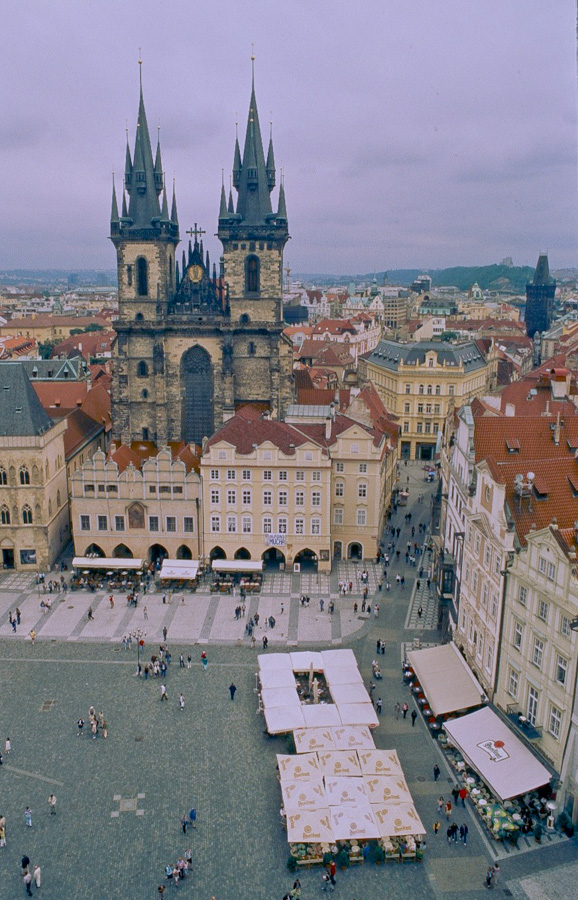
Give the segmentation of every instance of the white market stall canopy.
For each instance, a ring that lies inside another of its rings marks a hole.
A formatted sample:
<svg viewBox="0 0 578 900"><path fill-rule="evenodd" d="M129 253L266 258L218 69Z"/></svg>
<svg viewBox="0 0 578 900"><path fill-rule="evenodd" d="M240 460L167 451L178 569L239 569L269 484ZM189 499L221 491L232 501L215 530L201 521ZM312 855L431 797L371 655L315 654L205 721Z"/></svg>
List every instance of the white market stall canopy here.
<svg viewBox="0 0 578 900"><path fill-rule="evenodd" d="M501 801L524 794L550 782L551 774L493 710L488 707L446 722L444 727L451 741Z"/></svg>
<svg viewBox="0 0 578 900"><path fill-rule="evenodd" d="M191 580L195 579L197 575L199 565L198 561L188 560L167 559L163 560L159 578L166 579Z"/></svg>
<svg viewBox="0 0 578 900"><path fill-rule="evenodd" d="M421 650L408 651L407 658L413 668L434 715L438 716L448 713L477 706L484 702L485 696L483 688L474 676L455 644L451 643Z"/></svg>
<svg viewBox="0 0 578 900"><path fill-rule="evenodd" d="M263 704L266 710L272 708L297 707L301 709L300 701L294 687L283 687L263 689L261 693Z"/></svg>
<svg viewBox="0 0 578 900"><path fill-rule="evenodd" d="M284 734L295 729L305 727L305 723L300 706L276 708L278 707L264 708L264 716L268 733L272 735L280 734Z"/></svg>
<svg viewBox="0 0 578 900"><path fill-rule="evenodd" d="M289 654L293 671L299 673L309 673L312 665L314 672L322 672L324 667L321 653L313 651L300 651L298 652L293 652Z"/></svg>
<svg viewBox="0 0 578 900"><path fill-rule="evenodd" d="M338 777L325 776L326 805L331 807L344 805L357 807L358 806L367 805L368 799L363 778L359 777Z"/></svg>
<svg viewBox="0 0 578 900"><path fill-rule="evenodd" d="M334 684L330 685L331 696L334 702L338 705L352 703L372 703L368 693L363 683L358 683L340 684Z"/></svg>
<svg viewBox="0 0 578 900"><path fill-rule="evenodd" d="M373 814L372 808L368 803L354 807L330 807L331 825L336 840L366 840L380 837L379 826Z"/></svg>
<svg viewBox="0 0 578 900"><path fill-rule="evenodd" d="M363 775L403 775L403 773L396 750L381 750L375 749L358 751L358 757Z"/></svg>
<svg viewBox="0 0 578 900"><path fill-rule="evenodd" d="M322 750L332 750L337 749L334 740L332 731L336 730L329 727L315 727L313 728L299 729L294 731L293 735L297 754L301 754L309 752L314 752Z"/></svg>
<svg viewBox="0 0 578 900"><path fill-rule="evenodd" d="M263 571L263 560L213 560L212 565L212 569L217 572L238 573L250 573Z"/></svg>
<svg viewBox="0 0 578 900"><path fill-rule="evenodd" d="M367 797L371 804L387 805L393 802L412 802L412 797L404 777L402 775L394 776L369 776L365 775L363 779L365 785Z"/></svg>
<svg viewBox="0 0 578 900"><path fill-rule="evenodd" d="M295 678L294 674L291 670L271 668L264 673L260 673L260 679L262 685L265 684L268 691L276 688L290 688L295 690ZM263 675L262 680L261 675Z"/></svg>
<svg viewBox="0 0 578 900"><path fill-rule="evenodd" d="M336 649L330 650L322 651L323 666L324 670L331 668L336 668L341 667L346 668L348 667L357 669L357 661L353 650L349 649Z"/></svg>
<svg viewBox="0 0 578 900"><path fill-rule="evenodd" d="M314 810L327 806L326 791L322 780L320 776L318 780L311 779L298 782L290 782L282 781L281 786L283 801L285 809L299 810L306 809Z"/></svg>
<svg viewBox="0 0 578 900"><path fill-rule="evenodd" d="M334 837L328 808L322 808L315 810L286 810L287 816L287 838L290 843L334 843Z"/></svg>
<svg viewBox="0 0 578 900"><path fill-rule="evenodd" d="M361 772L357 752L355 751L324 751L317 754L320 770L325 777L354 776L360 776Z"/></svg>
<svg viewBox="0 0 578 900"><path fill-rule="evenodd" d="M309 779L321 780L321 773L316 752L298 755L289 755L277 754L277 763L281 781L301 781Z"/></svg>
<svg viewBox="0 0 578 900"><path fill-rule="evenodd" d="M365 725L345 726L334 728L332 730L333 739L335 743L335 748L341 750L366 750L375 748L375 744L369 728Z"/></svg>
<svg viewBox="0 0 578 900"><path fill-rule="evenodd" d="M366 725L370 727L376 727L379 723L379 719L375 710L371 702L364 703L342 703L338 706L342 725Z"/></svg>
<svg viewBox="0 0 578 900"><path fill-rule="evenodd" d="M136 558L117 558L95 557L74 557L72 564L74 568L89 569L128 570L138 570L143 568L144 560Z"/></svg>
<svg viewBox="0 0 578 900"><path fill-rule="evenodd" d="M338 707L333 704L326 704L321 703L317 704L303 704L301 707L306 728L307 727L337 726L342 724Z"/></svg>
<svg viewBox="0 0 578 900"><path fill-rule="evenodd" d="M372 806L372 810L379 829L380 837L388 837L414 835L425 835L426 831L412 803L390 803L392 804L376 805Z"/></svg>
<svg viewBox="0 0 578 900"><path fill-rule="evenodd" d="M347 666L341 669L333 662L331 666L324 669L323 673L326 681L332 690L334 685L349 684L363 684L363 679L357 667L353 667Z"/></svg>
<svg viewBox="0 0 578 900"><path fill-rule="evenodd" d="M291 665L290 654L284 653L270 653L266 654L262 654L258 656L258 661L261 677L266 677L263 673L267 673L274 670L277 671L282 670L293 673L293 670Z"/></svg>

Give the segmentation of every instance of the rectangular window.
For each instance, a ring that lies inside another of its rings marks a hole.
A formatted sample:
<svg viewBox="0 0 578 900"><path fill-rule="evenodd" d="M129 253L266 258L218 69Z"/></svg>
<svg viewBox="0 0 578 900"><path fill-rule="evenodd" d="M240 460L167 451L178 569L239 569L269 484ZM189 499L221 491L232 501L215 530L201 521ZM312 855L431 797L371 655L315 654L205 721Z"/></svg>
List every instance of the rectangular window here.
<svg viewBox="0 0 578 900"><path fill-rule="evenodd" d="M193 517L189 516L185 516L183 520L183 528L184 532L191 533L194 531L194 521Z"/></svg>
<svg viewBox="0 0 578 900"><path fill-rule="evenodd" d="M486 659L485 666L488 671L491 669L493 653L493 645L489 642L486 648Z"/></svg>
<svg viewBox="0 0 578 900"><path fill-rule="evenodd" d="M228 489L226 493L227 499L227 504L230 505L235 505L236 503L236 490L232 489Z"/></svg>
<svg viewBox="0 0 578 900"><path fill-rule="evenodd" d="M555 582L556 572L556 568L554 563L548 562L547 566L547 570L546 574L548 579Z"/></svg>
<svg viewBox="0 0 578 900"><path fill-rule="evenodd" d="M549 606L544 600L540 599L538 605L538 612L537 614L539 618L545 622L547 622L548 618L548 612Z"/></svg>
<svg viewBox="0 0 578 900"><path fill-rule="evenodd" d="M321 471L315 469L312 473L312 481L315 482L320 482L321 480Z"/></svg>
<svg viewBox="0 0 578 900"><path fill-rule="evenodd" d="M107 485L107 489L106 487L107 492L112 493L118 493L118 485L114 485L110 484L112 485Z"/></svg>
<svg viewBox="0 0 578 900"><path fill-rule="evenodd" d="M115 531L125 531L125 520L124 516L120 515L115 515Z"/></svg>
<svg viewBox="0 0 578 900"><path fill-rule="evenodd" d="M304 506L305 504L305 492L301 490L299 490L295 492L295 505L298 506Z"/></svg>
<svg viewBox="0 0 578 900"><path fill-rule="evenodd" d="M475 552L476 556L479 556L481 543L481 539L479 534L476 534L475 541Z"/></svg>
<svg viewBox="0 0 578 900"><path fill-rule="evenodd" d="M90 515L80 515L80 527L82 531L90 531Z"/></svg>
<svg viewBox="0 0 578 900"><path fill-rule="evenodd" d="M482 606L484 609L487 607L488 593L488 586L485 582L482 586L481 596L481 600Z"/></svg>
<svg viewBox="0 0 578 900"><path fill-rule="evenodd" d="M295 480L300 482L304 482L305 480L305 472L302 470L297 470L295 474Z"/></svg>
<svg viewBox="0 0 578 900"><path fill-rule="evenodd" d="M451 384L448 387L448 391L450 396L454 396L455 390L455 385Z"/></svg>
<svg viewBox="0 0 578 900"><path fill-rule="evenodd" d="M158 516L149 516L149 532L159 532L159 520Z"/></svg>
<svg viewBox="0 0 578 900"><path fill-rule="evenodd" d="M541 668L543 657L544 643L538 638L534 638L532 657L532 662L537 668Z"/></svg>
<svg viewBox="0 0 578 900"><path fill-rule="evenodd" d="M311 533L314 535L319 535L320 533L321 520L315 517L311 519Z"/></svg>
<svg viewBox="0 0 578 900"><path fill-rule="evenodd" d="M551 705L550 712L548 730L557 740L560 735L561 724L562 714L560 710L555 707L556 706Z"/></svg>
<svg viewBox="0 0 578 900"><path fill-rule="evenodd" d="M508 684L508 692L513 699L517 698L518 692L519 679L519 675L517 671L510 667L509 673Z"/></svg>
<svg viewBox="0 0 578 900"><path fill-rule="evenodd" d="M522 645L523 635L523 626L519 623L515 623L513 644L514 648L520 650Z"/></svg>
<svg viewBox="0 0 578 900"><path fill-rule="evenodd" d="M229 469L228 468L226 478L227 476L227 480L236 480L236 471L232 469Z"/></svg>
<svg viewBox="0 0 578 900"><path fill-rule="evenodd" d="M98 515L98 531L108 531L108 517L105 515Z"/></svg>
<svg viewBox="0 0 578 900"><path fill-rule="evenodd" d="M266 460L272 460L272 451L268 450L264 450L266 451L263 451L263 459Z"/></svg>
<svg viewBox="0 0 578 900"><path fill-rule="evenodd" d="M295 533L298 534L304 534L304 529L305 523L303 518L296 518L295 521Z"/></svg>
<svg viewBox="0 0 578 900"><path fill-rule="evenodd" d="M571 630L570 624L570 620L566 616L562 616L560 623L560 632L565 636L570 636Z"/></svg>
<svg viewBox="0 0 578 900"><path fill-rule="evenodd" d="M217 469L211 469L210 472L210 479L213 480L219 480L219 470Z"/></svg>
<svg viewBox="0 0 578 900"><path fill-rule="evenodd" d="M337 506L334 510L334 525L343 525L343 508Z"/></svg>
<svg viewBox="0 0 578 900"><path fill-rule="evenodd" d="M418 422L416 427L416 431L419 435L420 434L423 432L423 424L422 422Z"/></svg>
<svg viewBox="0 0 578 900"><path fill-rule="evenodd" d="M251 479L251 470L247 469L243 469L242 472L242 479L245 481L250 481Z"/></svg>
<svg viewBox="0 0 578 900"><path fill-rule="evenodd" d="M405 403L404 406L404 414L410 414L410 405L409 403Z"/></svg>
<svg viewBox="0 0 578 900"><path fill-rule="evenodd" d="M84 488L85 492L93 492L95 491L95 487L94 484L85 484Z"/></svg>
<svg viewBox="0 0 578 900"><path fill-rule="evenodd" d="M280 470L278 474L278 477L280 481L287 481L288 479L288 474L287 470Z"/></svg>
<svg viewBox="0 0 578 900"><path fill-rule="evenodd" d="M251 490L242 490L242 501L243 505L251 505L252 499L252 495Z"/></svg>
<svg viewBox="0 0 578 900"><path fill-rule="evenodd" d="M252 532L252 520L250 516L242 516L242 529L243 533L247 534Z"/></svg>
<svg viewBox="0 0 578 900"><path fill-rule="evenodd" d="M488 546L486 546L484 554L484 562L485 566L489 569L491 565L491 548Z"/></svg>
<svg viewBox="0 0 578 900"><path fill-rule="evenodd" d="M221 528L221 523L220 516L213 515L211 518L211 532L220 532Z"/></svg>
<svg viewBox="0 0 578 900"><path fill-rule="evenodd" d="M236 516L227 516L227 533L236 533L237 529L237 521Z"/></svg>
<svg viewBox="0 0 578 900"><path fill-rule="evenodd" d="M358 498L363 499L367 497L367 483L363 482L359 484L358 485Z"/></svg>
<svg viewBox="0 0 578 900"><path fill-rule="evenodd" d="M536 725L537 712L539 696L537 691L534 687L530 686L528 692L527 718L532 726Z"/></svg>
<svg viewBox="0 0 578 900"><path fill-rule="evenodd" d="M151 494L155 494L156 492L156 485L152 485L150 486L149 487L149 493Z"/></svg>
<svg viewBox="0 0 578 900"><path fill-rule="evenodd" d="M282 506L287 506L288 504L288 492L285 490L280 490L278 496L278 504Z"/></svg>
<svg viewBox="0 0 578 900"><path fill-rule="evenodd" d="M424 406L423 402L419 402L417 406L417 411L419 415L423 414L424 410Z"/></svg>
<svg viewBox="0 0 578 900"><path fill-rule="evenodd" d="M266 505L271 506L272 504L272 491L268 490L264 490L266 491L263 491L263 505Z"/></svg>
<svg viewBox="0 0 578 900"><path fill-rule="evenodd" d="M263 473L263 480L270 481L272 480L272 471L270 470L264 470Z"/></svg>
<svg viewBox="0 0 578 900"><path fill-rule="evenodd" d="M227 457L227 451L223 449L222 449L218 451L218 458L221 460L225 460Z"/></svg>
<svg viewBox="0 0 578 900"><path fill-rule="evenodd" d="M169 533L176 533L176 516L166 516L166 531Z"/></svg>
<svg viewBox="0 0 578 900"><path fill-rule="evenodd" d="M312 491L311 498L311 505L314 507L320 507L321 505L321 493L318 491Z"/></svg>
<svg viewBox="0 0 578 900"><path fill-rule="evenodd" d="M263 520L263 533L268 534L272 532L272 518L268 517L264 517Z"/></svg>
<svg viewBox="0 0 578 900"><path fill-rule="evenodd" d="M220 491L217 489L211 489L210 494L210 498L211 504L216 505L220 504Z"/></svg>
<svg viewBox="0 0 578 900"><path fill-rule="evenodd" d="M431 423L428 421L426 421L425 424L425 433L428 434L430 433L431 429Z"/></svg>
<svg viewBox="0 0 578 900"><path fill-rule="evenodd" d="M357 512L356 522L358 526L365 526L367 518L367 511L364 509L358 509Z"/></svg>
<svg viewBox="0 0 578 900"><path fill-rule="evenodd" d="M368 469L367 463L360 463L359 466L359 471L362 475L367 473Z"/></svg>
<svg viewBox="0 0 578 900"><path fill-rule="evenodd" d="M180 485L174 485L173 488L173 493L176 494L182 494L183 492L183 487Z"/></svg>
<svg viewBox="0 0 578 900"><path fill-rule="evenodd" d="M164 494L170 494L171 490L170 485L161 485L159 488L159 493Z"/></svg>
<svg viewBox="0 0 578 900"><path fill-rule="evenodd" d="M519 603L524 606L526 606L527 600L527 588L523 586L519 587L518 597Z"/></svg>
<svg viewBox="0 0 578 900"><path fill-rule="evenodd" d="M344 472L344 463L342 462L337 462L336 465L336 471L339 472Z"/></svg>
<svg viewBox="0 0 578 900"><path fill-rule="evenodd" d="M404 422L403 425L403 432L405 433L409 433L409 422Z"/></svg>
<svg viewBox="0 0 578 900"><path fill-rule="evenodd" d="M497 595L493 593L492 596L491 615L493 619L496 619L498 614L498 599Z"/></svg>
<svg viewBox="0 0 578 900"><path fill-rule="evenodd" d="M559 684L564 685L566 681L568 666L568 660L561 656L557 656L556 675L556 680Z"/></svg>
<svg viewBox="0 0 578 900"><path fill-rule="evenodd" d="M477 594L478 582L478 572L474 571L473 575L472 584L473 592Z"/></svg>
<svg viewBox="0 0 578 900"><path fill-rule="evenodd" d="M425 410L427 415L431 415L432 411L432 405L431 403L427 403L426 405L426 409Z"/></svg>
<svg viewBox="0 0 578 900"><path fill-rule="evenodd" d="M547 563L546 559L542 557L539 557L539 563L538 567L540 574L544 574L546 573L546 569Z"/></svg>
<svg viewBox="0 0 578 900"><path fill-rule="evenodd" d="M406 383L405 386L405 394L411 394L411 384Z"/></svg>
<svg viewBox="0 0 578 900"><path fill-rule="evenodd" d="M434 414L436 415L440 415L440 404L435 404L434 407ZM439 391L437 388L436 390L439 392Z"/></svg>
<svg viewBox="0 0 578 900"><path fill-rule="evenodd" d="M359 453L359 445L356 443L352 443L350 446L350 452L355 454Z"/></svg>
<svg viewBox="0 0 578 900"><path fill-rule="evenodd" d="M278 532L284 534L288 533L287 532L287 525L288 527L287 518L285 517L279 517L278 522Z"/></svg>

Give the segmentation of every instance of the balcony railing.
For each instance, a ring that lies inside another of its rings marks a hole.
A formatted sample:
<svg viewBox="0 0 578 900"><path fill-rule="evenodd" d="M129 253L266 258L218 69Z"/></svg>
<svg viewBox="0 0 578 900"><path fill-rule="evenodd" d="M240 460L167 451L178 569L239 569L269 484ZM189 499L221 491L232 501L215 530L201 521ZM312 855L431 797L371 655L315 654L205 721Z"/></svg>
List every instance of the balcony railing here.
<svg viewBox="0 0 578 900"><path fill-rule="evenodd" d="M511 704L507 706L506 713L508 719L524 737L527 741L532 742L541 740L543 733L543 727L532 724L521 710L518 704Z"/></svg>

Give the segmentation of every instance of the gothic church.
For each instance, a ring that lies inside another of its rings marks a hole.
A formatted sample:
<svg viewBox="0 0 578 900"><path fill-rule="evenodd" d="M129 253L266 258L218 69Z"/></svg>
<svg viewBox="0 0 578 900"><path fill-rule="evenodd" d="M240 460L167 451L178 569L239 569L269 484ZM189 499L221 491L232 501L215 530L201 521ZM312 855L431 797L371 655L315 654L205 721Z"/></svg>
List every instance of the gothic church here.
<svg viewBox="0 0 578 900"><path fill-rule="evenodd" d="M236 209L231 191L228 200L222 184L217 236L224 247L218 270L203 249L202 234L195 224L187 252L183 251L180 267L176 253L180 238L175 193L169 210L159 142L153 156L141 86L134 154L127 145L121 215L113 185L110 237L117 251L119 306L118 337L113 379L113 436L122 443L151 440L162 446L175 440L200 444L244 404L255 404L275 417L282 415L291 399L292 349L285 337L282 307L283 250L289 236L283 183L279 190L277 212L272 209L271 196L276 180L272 138L265 159L253 82L243 154L236 139L232 181L237 194Z"/></svg>

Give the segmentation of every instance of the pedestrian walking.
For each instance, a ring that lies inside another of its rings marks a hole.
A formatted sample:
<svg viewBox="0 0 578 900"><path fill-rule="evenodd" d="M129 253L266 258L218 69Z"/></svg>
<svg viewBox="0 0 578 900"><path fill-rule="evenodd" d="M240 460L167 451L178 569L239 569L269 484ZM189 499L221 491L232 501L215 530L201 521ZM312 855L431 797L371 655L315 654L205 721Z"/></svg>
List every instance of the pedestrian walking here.
<svg viewBox="0 0 578 900"><path fill-rule="evenodd" d="M167 701L168 699L166 685L162 683L161 688L161 698L160 696L161 701Z"/></svg>
<svg viewBox="0 0 578 900"><path fill-rule="evenodd" d="M382 701L381 697L379 697L376 703L376 710L379 716L382 712Z"/></svg>
<svg viewBox="0 0 578 900"><path fill-rule="evenodd" d="M16 615L17 625L20 625L21 623L21 612L17 606L16 611Z"/></svg>
<svg viewBox="0 0 578 900"><path fill-rule="evenodd" d="M408 704L404 701L401 708L403 719L406 719L409 709Z"/></svg>
<svg viewBox="0 0 578 900"><path fill-rule="evenodd" d="M374 604L373 611L374 617L377 618L379 614L379 606L376 604Z"/></svg>
<svg viewBox="0 0 578 900"><path fill-rule="evenodd" d="M203 667L203 671L205 672L207 671L208 663L208 659L207 655L205 651L202 651L201 658L202 665Z"/></svg>
<svg viewBox="0 0 578 900"><path fill-rule="evenodd" d="M435 763L433 771L434 781L437 782L440 776L440 770L439 766Z"/></svg>
<svg viewBox="0 0 578 900"><path fill-rule="evenodd" d="M397 701L394 706L395 717L398 721L401 708L399 701Z"/></svg>
<svg viewBox="0 0 578 900"><path fill-rule="evenodd" d="M494 873L494 869L491 864L488 868L484 884L486 888L491 889L492 887L492 882Z"/></svg>
<svg viewBox="0 0 578 900"><path fill-rule="evenodd" d="M23 875L23 882L25 886L27 895L32 896L31 886L32 880L32 876L28 870Z"/></svg>
<svg viewBox="0 0 578 900"><path fill-rule="evenodd" d="M232 682L229 687L230 697L231 701L234 701L234 697L237 689L235 684Z"/></svg>
<svg viewBox="0 0 578 900"><path fill-rule="evenodd" d="M191 824L194 829L196 829L196 823L197 817L196 808L193 807L190 811L189 815L189 819Z"/></svg>
<svg viewBox="0 0 578 900"><path fill-rule="evenodd" d="M113 609L114 607L114 599L113 595L111 595L109 596L109 600L110 608Z"/></svg>
<svg viewBox="0 0 578 900"><path fill-rule="evenodd" d="M5 751L6 755L9 755L11 751L11 741L9 737L7 737L5 741Z"/></svg>
<svg viewBox="0 0 578 900"><path fill-rule="evenodd" d="M436 820L433 825L434 836L435 835L437 836L441 827L441 824L439 820Z"/></svg>
<svg viewBox="0 0 578 900"><path fill-rule="evenodd" d="M184 711L185 701L184 695L181 693L179 696L179 706L181 711Z"/></svg>
<svg viewBox="0 0 578 900"><path fill-rule="evenodd" d="M450 800L448 800L445 805L444 809L446 817L446 820L449 821L450 819L451 814L452 810L452 804Z"/></svg>
<svg viewBox="0 0 578 900"><path fill-rule="evenodd" d="M143 613L145 621L146 620L148 620L148 609L146 605L145 605L143 609Z"/></svg>
<svg viewBox="0 0 578 900"><path fill-rule="evenodd" d="M83 735L84 724L84 720L80 716L77 721L78 733L79 737Z"/></svg>
<svg viewBox="0 0 578 900"><path fill-rule="evenodd" d="M191 654L188 654L187 657L187 669L190 670L192 665L192 659Z"/></svg>
<svg viewBox="0 0 578 900"><path fill-rule="evenodd" d="M185 668L184 654L183 656L182 652L179 657L179 667L181 668Z"/></svg>
<svg viewBox="0 0 578 900"><path fill-rule="evenodd" d="M282 601L281 606L281 614L285 613L284 612L284 604Z"/></svg>
<svg viewBox="0 0 578 900"><path fill-rule="evenodd" d="M35 864L33 870L33 879L37 890L41 887L41 867L37 864Z"/></svg>
<svg viewBox="0 0 578 900"><path fill-rule="evenodd" d="M494 886L497 886L499 880L500 872L500 867L497 860L496 862L495 860L493 867L493 876L492 880Z"/></svg>
<svg viewBox="0 0 578 900"><path fill-rule="evenodd" d="M24 811L25 819L25 825L28 827L32 827L32 812L31 808L27 805L25 808L25 813Z"/></svg>
<svg viewBox="0 0 578 900"><path fill-rule="evenodd" d="M462 787L459 791L459 798L461 801L462 807L465 808L465 800L467 796L467 791L465 787Z"/></svg>
<svg viewBox="0 0 578 900"><path fill-rule="evenodd" d="M411 712L412 727L416 726L415 725L415 722L417 718L417 713L415 709Z"/></svg>
<svg viewBox="0 0 578 900"><path fill-rule="evenodd" d="M91 606L90 605L87 612L87 616L88 620L94 620L94 618L93 611Z"/></svg>
<svg viewBox="0 0 578 900"><path fill-rule="evenodd" d="M50 815L55 815L56 813L56 805L57 801L55 796L52 792L49 796L48 801L49 808L50 812Z"/></svg>
<svg viewBox="0 0 578 900"><path fill-rule="evenodd" d="M187 828L188 824L188 820L186 815L184 812L180 820L182 832L186 835Z"/></svg>
<svg viewBox="0 0 578 900"><path fill-rule="evenodd" d="M468 827L466 823L465 823L460 826L460 837L465 847L467 844L467 838L469 831Z"/></svg>
<svg viewBox="0 0 578 900"><path fill-rule="evenodd" d="M418 608L417 613L419 619L421 619L422 618L423 610L421 606L421 604ZM418 582L418 589L419 587L419 580Z"/></svg>
<svg viewBox="0 0 578 900"><path fill-rule="evenodd" d="M36 644L35 643L36 637L36 633L34 629L31 629L30 634L29 632L30 636L32 645Z"/></svg>
<svg viewBox="0 0 578 900"><path fill-rule="evenodd" d="M441 815L442 813L444 808L445 802L444 797L440 796L437 801L438 811Z"/></svg>
<svg viewBox="0 0 578 900"><path fill-rule="evenodd" d="M262 645L264 650L266 650L268 646L268 639L266 635L264 635L262 639Z"/></svg>
<svg viewBox="0 0 578 900"><path fill-rule="evenodd" d="M164 641L166 641L168 632L167 626L164 626L162 630L163 637Z"/></svg>

